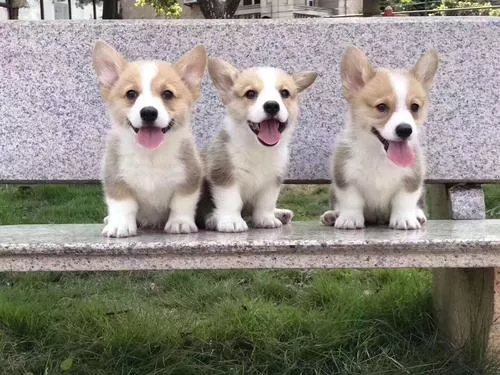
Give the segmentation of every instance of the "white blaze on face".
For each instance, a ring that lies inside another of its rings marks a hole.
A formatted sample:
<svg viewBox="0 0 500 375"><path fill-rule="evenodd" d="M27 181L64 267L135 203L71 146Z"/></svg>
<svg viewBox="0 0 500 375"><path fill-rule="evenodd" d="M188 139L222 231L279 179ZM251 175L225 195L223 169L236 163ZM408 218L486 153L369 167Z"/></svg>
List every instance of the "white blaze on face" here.
<svg viewBox="0 0 500 375"><path fill-rule="evenodd" d="M387 155L390 160L399 167L410 168L415 166L416 156L408 141L416 137L417 127L413 116L408 107L408 99L410 84L408 77L405 74L397 72L390 72L388 74L395 97L395 101L396 107L389 120L380 133L382 137L389 141L389 146L387 150ZM412 130L411 136L406 140L401 140L396 133L396 127L401 124L407 124L411 126Z"/></svg>
<svg viewBox="0 0 500 375"><path fill-rule="evenodd" d="M128 117L134 128L139 129L137 136L137 140L139 144L148 149L155 149L161 145L165 139L165 135L162 130L167 127L172 119L159 94L153 91L153 82L159 71L156 62L142 62L140 65L140 88L139 95L134 104L129 110ZM158 112L158 116L153 126L145 127L141 115L141 110L147 107L153 108Z"/></svg>
<svg viewBox="0 0 500 375"><path fill-rule="evenodd" d="M396 107L391 117L381 132L382 137L390 141L394 140L395 141L399 139L395 131L396 127L401 124L409 124L412 128L412 137L416 136L417 129L414 118L408 107L408 97L410 85L410 82L408 78L405 74L391 71L388 74L396 100Z"/></svg>

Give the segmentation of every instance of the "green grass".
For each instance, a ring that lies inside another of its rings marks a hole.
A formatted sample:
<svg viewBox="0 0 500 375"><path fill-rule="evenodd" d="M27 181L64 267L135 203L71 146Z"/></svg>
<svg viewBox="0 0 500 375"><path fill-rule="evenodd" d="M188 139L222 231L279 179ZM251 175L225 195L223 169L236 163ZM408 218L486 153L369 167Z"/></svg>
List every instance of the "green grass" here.
<svg viewBox="0 0 500 375"><path fill-rule="evenodd" d="M432 374L455 375L500 373L499 368L461 361L451 355L437 338L431 314L431 274L424 270L364 271L243 271L124 273L88 273L0 274L0 375L80 374L99 375L214 374L367 375ZM101 222L104 212L100 187L38 186L22 189L11 187L0 190L0 222L4 224L27 223ZM328 193L325 187L285 188L280 205L294 209L298 219L316 218L327 207ZM500 186L486 188L489 215L499 217Z"/></svg>

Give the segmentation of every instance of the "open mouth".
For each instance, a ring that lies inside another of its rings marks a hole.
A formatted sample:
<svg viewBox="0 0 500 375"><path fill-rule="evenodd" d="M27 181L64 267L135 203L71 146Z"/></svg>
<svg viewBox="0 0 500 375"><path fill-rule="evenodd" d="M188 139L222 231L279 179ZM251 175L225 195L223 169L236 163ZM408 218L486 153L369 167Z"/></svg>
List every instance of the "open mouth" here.
<svg viewBox="0 0 500 375"><path fill-rule="evenodd" d="M258 123L247 121L250 128L256 135L260 143L264 145L269 147L274 146L279 143L281 139L282 133L286 128L288 122L281 122L276 119L269 119Z"/></svg>
<svg viewBox="0 0 500 375"><path fill-rule="evenodd" d="M140 145L148 149L155 149L160 146L163 142L165 138L165 134L175 125L175 121L173 118L166 127L161 128L154 126L149 126L138 128L134 127L131 122L127 120L129 125L134 131L137 135L137 140Z"/></svg>
<svg viewBox="0 0 500 375"><path fill-rule="evenodd" d="M371 129L372 132L382 144L386 152L389 159L396 165L400 167L407 168L411 168L415 165L416 159L415 153L410 146L408 141L406 140L391 141L386 139L382 137L378 130L374 128Z"/></svg>

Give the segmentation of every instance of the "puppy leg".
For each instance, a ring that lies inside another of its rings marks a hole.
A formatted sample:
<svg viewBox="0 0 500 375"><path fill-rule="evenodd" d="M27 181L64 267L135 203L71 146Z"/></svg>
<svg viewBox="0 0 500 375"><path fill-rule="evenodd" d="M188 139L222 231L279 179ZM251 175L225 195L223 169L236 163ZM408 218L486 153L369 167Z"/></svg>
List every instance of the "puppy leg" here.
<svg viewBox="0 0 500 375"><path fill-rule="evenodd" d="M166 233L177 234L182 233L184 234L197 232L198 229L195 223L195 218L196 208L200 194L200 189L197 189L194 193L186 194L179 192L174 193L170 205L170 212L169 217L164 229Z"/></svg>
<svg viewBox="0 0 500 375"><path fill-rule="evenodd" d="M331 219L338 211L338 216L335 221L334 228L345 229L357 229L364 228L364 216L363 211L365 202L363 198L356 188L352 186L348 186L343 189L339 189L334 185L333 187L336 199L337 199L336 210L330 211L325 218Z"/></svg>
<svg viewBox="0 0 500 375"><path fill-rule="evenodd" d="M395 196L392 201L392 208L389 225L391 228L404 230L409 229L417 229L421 228L421 224L426 221L424 213L417 205L419 199L421 194L421 188L414 192L408 192L404 189L401 189Z"/></svg>
<svg viewBox="0 0 500 375"><path fill-rule="evenodd" d="M138 209L138 204L132 197L119 200L108 197L106 197L106 202L108 209L108 215L105 219L105 226L102 232L103 235L107 237L125 237L137 235L137 226L136 217Z"/></svg>
<svg viewBox="0 0 500 375"><path fill-rule="evenodd" d="M238 185L236 184L228 187L213 185L212 188L212 194L215 207L214 212L207 218L206 223L207 229L215 230L221 232L240 232L248 230L248 226L241 216L241 212L243 204Z"/></svg>
<svg viewBox="0 0 500 375"><path fill-rule="evenodd" d="M252 216L254 226L258 228L277 228L282 226L282 221L276 216L280 214L280 211L276 212L276 204L279 194L280 186L270 186L265 188L258 193L256 198Z"/></svg>

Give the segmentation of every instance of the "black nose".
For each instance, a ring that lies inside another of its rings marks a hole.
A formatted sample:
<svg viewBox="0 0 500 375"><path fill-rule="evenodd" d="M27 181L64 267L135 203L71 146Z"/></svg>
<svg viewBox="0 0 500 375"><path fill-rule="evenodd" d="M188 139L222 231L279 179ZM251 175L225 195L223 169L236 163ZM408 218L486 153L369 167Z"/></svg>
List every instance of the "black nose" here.
<svg viewBox="0 0 500 375"><path fill-rule="evenodd" d="M412 133L412 126L409 124L404 123L400 124L396 127L395 132L398 137L402 139L407 139Z"/></svg>
<svg viewBox="0 0 500 375"><path fill-rule="evenodd" d="M158 112L156 108L149 106L145 107L140 110L140 115L142 120L147 123L151 123L155 121L156 120L158 116Z"/></svg>
<svg viewBox="0 0 500 375"><path fill-rule="evenodd" d="M278 102L274 101L268 101L264 103L263 108L265 112L271 116L275 116L280 110L280 107Z"/></svg>

